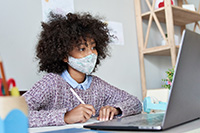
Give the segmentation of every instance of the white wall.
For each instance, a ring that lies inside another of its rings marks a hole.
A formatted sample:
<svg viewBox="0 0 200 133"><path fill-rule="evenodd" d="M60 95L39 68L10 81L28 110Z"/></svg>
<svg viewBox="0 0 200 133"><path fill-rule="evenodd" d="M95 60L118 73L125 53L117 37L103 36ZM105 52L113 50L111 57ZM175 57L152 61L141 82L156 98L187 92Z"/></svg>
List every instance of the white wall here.
<svg viewBox="0 0 200 133"><path fill-rule="evenodd" d="M37 72L37 65L34 61L34 50L37 39L38 34L40 30L40 22L42 18L41 11L42 13L41 6L41 2L36 0L26 0L8 1L0 0L0 20L1 18L0 25L0 56L2 57L4 65L6 76L7 79L13 77L16 81L17 86L21 90L26 90L30 88L33 84L33 83L39 79Z"/></svg>
<svg viewBox="0 0 200 133"><path fill-rule="evenodd" d="M4 63L5 71L7 78L13 77L16 81L17 85L20 90L26 90L30 88L36 81L40 79L42 75L37 72L38 68L37 63L34 58L35 56L35 46L37 42L37 37L40 31L40 23L42 19L42 9L40 0L28 0L6 1L1 0L0 3L0 16L1 20L0 25L0 55L3 59ZM74 0L75 10L79 12L84 11L90 12L95 15L103 16L109 21L114 21L121 22L123 25L125 44L124 46L111 45L111 57L107 58L98 69L98 71L93 74L97 75L111 84L115 86L125 90L130 93L137 96L141 99L141 87L138 55L137 38L135 23L134 0Z"/></svg>

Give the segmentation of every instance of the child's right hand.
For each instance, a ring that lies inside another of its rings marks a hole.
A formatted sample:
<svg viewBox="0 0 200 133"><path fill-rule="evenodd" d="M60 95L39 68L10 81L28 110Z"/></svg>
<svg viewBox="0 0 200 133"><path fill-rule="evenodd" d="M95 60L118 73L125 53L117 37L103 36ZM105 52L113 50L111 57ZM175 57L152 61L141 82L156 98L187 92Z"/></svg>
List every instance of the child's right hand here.
<svg viewBox="0 0 200 133"><path fill-rule="evenodd" d="M95 110L93 106L88 104L81 104L79 105L70 111L65 113L64 119L65 123L69 124L78 123L78 122L83 123L87 121L87 120L91 118L92 114L94 117L95 113Z"/></svg>

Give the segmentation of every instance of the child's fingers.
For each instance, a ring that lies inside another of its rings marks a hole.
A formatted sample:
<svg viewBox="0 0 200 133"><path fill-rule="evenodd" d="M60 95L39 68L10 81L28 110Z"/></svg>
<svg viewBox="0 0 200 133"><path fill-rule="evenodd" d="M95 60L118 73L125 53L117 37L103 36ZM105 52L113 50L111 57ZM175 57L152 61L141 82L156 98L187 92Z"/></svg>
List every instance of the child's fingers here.
<svg viewBox="0 0 200 133"><path fill-rule="evenodd" d="M102 108L99 113L99 120L102 121L103 119L102 120L103 113Z"/></svg>
<svg viewBox="0 0 200 133"><path fill-rule="evenodd" d="M89 108L88 108L84 105L80 105L80 110L79 110L81 117L80 118L80 122L84 123L85 122L89 119L90 119L93 113L93 111Z"/></svg>
<svg viewBox="0 0 200 133"><path fill-rule="evenodd" d="M103 115L102 113L103 121L107 120L106 119L106 111L107 113L106 108L103 108Z"/></svg>
<svg viewBox="0 0 200 133"><path fill-rule="evenodd" d="M105 106L101 108L99 114L99 118L97 118L101 121L112 120L113 119L115 114L117 110L114 108L110 106Z"/></svg>
<svg viewBox="0 0 200 133"><path fill-rule="evenodd" d="M109 120L110 115L111 113L111 109L110 108L106 108L105 120L107 120L105 121Z"/></svg>
<svg viewBox="0 0 200 133"><path fill-rule="evenodd" d="M91 118L91 115L86 112L82 115L84 116L84 121L82 122L85 122Z"/></svg>
<svg viewBox="0 0 200 133"><path fill-rule="evenodd" d="M88 104L84 104L84 105L86 108L91 110L92 112L93 117L94 116L96 112L93 106Z"/></svg>
<svg viewBox="0 0 200 133"><path fill-rule="evenodd" d="M111 110L106 108L108 107L102 107L100 110L99 115L99 119L100 121L104 121L108 119L109 117L110 111Z"/></svg>
<svg viewBox="0 0 200 133"><path fill-rule="evenodd" d="M114 111L112 111L110 115L110 119L111 121L114 117Z"/></svg>
<svg viewBox="0 0 200 133"><path fill-rule="evenodd" d="M93 114L93 111L87 108L86 109L85 107L84 112L88 114L90 118Z"/></svg>

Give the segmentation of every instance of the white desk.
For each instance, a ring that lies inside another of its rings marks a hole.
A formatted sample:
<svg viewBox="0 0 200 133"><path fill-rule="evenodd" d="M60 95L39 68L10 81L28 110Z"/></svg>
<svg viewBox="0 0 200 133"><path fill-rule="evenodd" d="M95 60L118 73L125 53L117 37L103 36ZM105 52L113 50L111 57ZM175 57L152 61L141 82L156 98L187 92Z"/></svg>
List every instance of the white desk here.
<svg viewBox="0 0 200 133"><path fill-rule="evenodd" d="M196 120L176 127L163 131L160 131L165 133L168 132L177 132L194 133L200 133L200 119ZM97 122L96 118L91 118L88 122L79 124L73 124L61 126L44 127L36 128L29 128L29 132L31 133L35 133L48 131L59 130L70 128L83 128L83 125L87 124L91 124L92 123ZM134 132L134 131L109 131L112 132L116 132L127 133ZM135 131L135 133L136 132L138 131ZM144 131L143 133L145 133ZM148 131L147 133L149 133Z"/></svg>
<svg viewBox="0 0 200 133"><path fill-rule="evenodd" d="M83 125L87 124L91 124L95 122L100 122L95 119L97 118L92 118L90 119L85 123L70 124L62 126L55 126L43 127L33 128L29 128L29 133L43 132L47 131L60 130L70 128L83 128Z"/></svg>

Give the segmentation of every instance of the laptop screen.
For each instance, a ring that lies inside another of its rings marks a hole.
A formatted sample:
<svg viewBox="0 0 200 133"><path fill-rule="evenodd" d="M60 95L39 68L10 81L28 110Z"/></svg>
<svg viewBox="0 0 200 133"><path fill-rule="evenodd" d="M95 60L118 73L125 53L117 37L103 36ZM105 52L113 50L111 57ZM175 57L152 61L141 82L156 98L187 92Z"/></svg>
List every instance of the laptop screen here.
<svg viewBox="0 0 200 133"><path fill-rule="evenodd" d="M182 123L196 119L200 117L200 85L199 87L200 79L200 35L196 33L189 30L185 30L183 33L182 38L182 42L180 46L174 73L170 96L168 104L168 107L165 116L163 126L163 128L166 128L174 126Z"/></svg>

